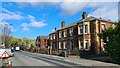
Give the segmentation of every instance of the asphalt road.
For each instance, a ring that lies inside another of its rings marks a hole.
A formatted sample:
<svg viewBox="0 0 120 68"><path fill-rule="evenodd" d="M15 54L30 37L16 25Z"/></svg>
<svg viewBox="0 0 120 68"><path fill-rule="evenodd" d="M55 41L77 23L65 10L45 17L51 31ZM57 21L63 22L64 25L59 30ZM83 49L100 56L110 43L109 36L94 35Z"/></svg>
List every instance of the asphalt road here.
<svg viewBox="0 0 120 68"><path fill-rule="evenodd" d="M18 52L14 52L15 56L10 58L11 62L12 60L12 65L15 66L53 66L53 67L57 66L62 67L62 68L68 66L66 67L76 66L80 66L80 64L73 63L71 62L66 62L68 61L63 58L53 57L47 55L41 54L36 54L27 52L19 51Z"/></svg>
<svg viewBox="0 0 120 68"><path fill-rule="evenodd" d="M104 66L95 66L95 65L99 64L98 65L102 64L102 65L107 63L102 63L101 61L101 63L96 61L88 60L82 60L81 58L81 63L74 62L67 59L68 58L54 56L50 55L42 54L32 53L24 51L16 51L18 52L14 52L15 56L10 58L10 59L12 62L13 68L43 68L41 67L46 68L46 67L48 68L52 67L50 68L117 68L115 67L116 66L112 67L108 65L108 67ZM94 65L88 65L90 64L96 64ZM93 67L94 66L96 67Z"/></svg>

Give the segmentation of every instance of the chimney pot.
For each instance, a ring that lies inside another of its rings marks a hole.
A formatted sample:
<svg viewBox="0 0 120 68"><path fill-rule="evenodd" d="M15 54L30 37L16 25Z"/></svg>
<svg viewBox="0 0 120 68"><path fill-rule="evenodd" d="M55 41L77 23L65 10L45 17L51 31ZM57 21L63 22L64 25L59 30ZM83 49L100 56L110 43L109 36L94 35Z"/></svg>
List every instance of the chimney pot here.
<svg viewBox="0 0 120 68"><path fill-rule="evenodd" d="M83 12L82 17L82 19L86 19L87 17L87 16L86 12Z"/></svg>

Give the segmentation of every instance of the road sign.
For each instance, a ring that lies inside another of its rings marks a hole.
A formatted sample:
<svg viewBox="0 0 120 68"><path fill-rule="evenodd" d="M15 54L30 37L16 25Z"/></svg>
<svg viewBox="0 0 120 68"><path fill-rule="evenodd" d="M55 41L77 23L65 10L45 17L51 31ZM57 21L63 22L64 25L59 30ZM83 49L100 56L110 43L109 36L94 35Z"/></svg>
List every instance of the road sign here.
<svg viewBox="0 0 120 68"><path fill-rule="evenodd" d="M0 57L1 58L9 58L10 56L5 50Z"/></svg>

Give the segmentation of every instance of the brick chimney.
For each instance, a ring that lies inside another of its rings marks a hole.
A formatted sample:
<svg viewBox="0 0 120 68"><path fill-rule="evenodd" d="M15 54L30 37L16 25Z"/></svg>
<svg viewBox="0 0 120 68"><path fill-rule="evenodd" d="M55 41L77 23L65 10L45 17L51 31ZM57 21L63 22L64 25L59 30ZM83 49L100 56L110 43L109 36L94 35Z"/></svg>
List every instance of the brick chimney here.
<svg viewBox="0 0 120 68"><path fill-rule="evenodd" d="M64 28L65 26L65 22L63 20L61 23L61 28Z"/></svg>
<svg viewBox="0 0 120 68"><path fill-rule="evenodd" d="M82 17L82 19L86 19L87 17L87 16L86 12L83 12Z"/></svg>

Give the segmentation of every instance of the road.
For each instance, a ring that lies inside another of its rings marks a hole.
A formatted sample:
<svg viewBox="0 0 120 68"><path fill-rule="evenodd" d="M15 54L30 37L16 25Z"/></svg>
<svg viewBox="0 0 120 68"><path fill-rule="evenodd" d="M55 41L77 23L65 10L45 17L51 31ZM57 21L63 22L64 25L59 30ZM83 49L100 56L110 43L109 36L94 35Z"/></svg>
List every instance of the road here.
<svg viewBox="0 0 120 68"><path fill-rule="evenodd" d="M76 63L69 62L63 58L61 57L53 57L48 55L40 54L26 52L20 51L16 52L14 52L15 56L10 58L11 62L12 60L12 65L15 66L63 66L61 67L66 66L80 66L80 64L76 64Z"/></svg>
<svg viewBox="0 0 120 68"><path fill-rule="evenodd" d="M32 68L36 68L36 67L41 68L41 67L52 67L53 68L55 67L55 68L64 68L65 67L65 68L93 68L93 66L99 65L99 66L97 66L97 68L101 68L100 65L103 65L103 67L102 68L116 68L115 66L114 67L106 67L106 64L108 66L110 65L113 66L113 65L107 63L99 62L98 61L92 61L92 60L83 60L83 59L80 59L81 60L81 63L78 63L77 62L75 63L76 62L68 61L68 59L63 57L52 56L53 55L37 54L37 53L30 53L30 52L26 52L26 51L17 51L17 52L14 52L15 55L14 57L12 57L9 60L11 60L12 62L13 67L15 67L15 68L26 68L26 67L31 68L32 67ZM96 67L94 67L94 68L96 68ZM77 60L76 61L77 61ZM94 65L93 65L94 64Z"/></svg>

